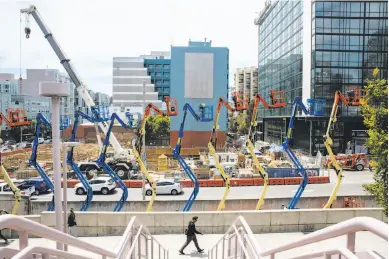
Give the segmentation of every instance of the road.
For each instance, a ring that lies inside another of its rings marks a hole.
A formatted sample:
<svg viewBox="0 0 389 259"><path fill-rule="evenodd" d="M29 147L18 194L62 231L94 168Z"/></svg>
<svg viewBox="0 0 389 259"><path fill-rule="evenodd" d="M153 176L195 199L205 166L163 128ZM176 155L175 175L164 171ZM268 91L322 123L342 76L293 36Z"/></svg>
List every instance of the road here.
<svg viewBox="0 0 389 259"><path fill-rule="evenodd" d="M367 170L359 172L353 171L345 171L343 181L338 193L339 196L349 195L356 196L366 195L362 185L364 184L373 182L373 174ZM336 181L336 176L334 171L331 171L330 176L331 182L327 184L309 184L306 188L302 196L303 197L325 197L329 196L335 185ZM231 187L228 199L258 199L259 194L263 188L262 186L247 186L245 187ZM276 186L269 186L266 198L292 198L298 187L297 185L288 185ZM225 187L201 187L196 200L219 200L224 193ZM158 195L155 200L187 200L192 192L192 188L185 188L182 194L174 196L172 195ZM122 192L119 188L113 193L108 195L104 195L96 193L93 198L94 201L114 201L120 199ZM142 200L141 188L128 188L128 201L135 201ZM76 195L74 187L67 190L68 196L68 201L85 201L85 195ZM33 197L38 200L52 200L52 193ZM149 199L147 195L145 199Z"/></svg>

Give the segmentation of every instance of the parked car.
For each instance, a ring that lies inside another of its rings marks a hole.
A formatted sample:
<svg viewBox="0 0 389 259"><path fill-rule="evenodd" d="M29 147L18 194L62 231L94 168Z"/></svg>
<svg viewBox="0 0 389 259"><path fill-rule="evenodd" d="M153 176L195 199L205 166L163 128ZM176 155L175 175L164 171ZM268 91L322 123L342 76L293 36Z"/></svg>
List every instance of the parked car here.
<svg viewBox="0 0 389 259"><path fill-rule="evenodd" d="M31 143L27 142L21 142L16 144L16 149L32 148L30 147L32 147Z"/></svg>
<svg viewBox="0 0 389 259"><path fill-rule="evenodd" d="M182 188L180 183L175 182L174 179L163 179L165 180L160 180L156 182L156 194L169 194L176 195L182 192ZM152 195L152 189L150 185L148 183L145 187L145 192L148 196Z"/></svg>
<svg viewBox="0 0 389 259"><path fill-rule="evenodd" d="M47 193L51 191L52 191L46 184L42 177L35 177L33 178L26 179L21 183L23 184L36 187L35 188L34 195L39 195L43 193Z"/></svg>
<svg viewBox="0 0 389 259"><path fill-rule="evenodd" d="M52 139L47 139L42 142L45 144L51 144L52 143Z"/></svg>
<svg viewBox="0 0 389 259"><path fill-rule="evenodd" d="M0 148L0 152L8 152L12 151L12 147L10 146L4 146Z"/></svg>
<svg viewBox="0 0 389 259"><path fill-rule="evenodd" d="M36 194L35 186L23 181L14 181L15 186L20 190L22 196L31 196ZM0 192L10 192L12 191L9 185L5 183L4 183L0 185Z"/></svg>
<svg viewBox="0 0 389 259"><path fill-rule="evenodd" d="M94 193L95 192L100 192L105 195L109 193L114 191L116 187L116 185L110 177L98 177L89 181L88 181ZM86 190L82 184L83 183L79 183L75 185L75 193L78 195L86 194Z"/></svg>

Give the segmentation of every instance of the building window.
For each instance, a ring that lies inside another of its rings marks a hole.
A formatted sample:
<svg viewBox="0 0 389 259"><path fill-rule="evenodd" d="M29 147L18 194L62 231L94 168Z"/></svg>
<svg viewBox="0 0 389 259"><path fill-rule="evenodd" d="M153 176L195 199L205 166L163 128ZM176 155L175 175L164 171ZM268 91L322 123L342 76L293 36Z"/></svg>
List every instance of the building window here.
<svg viewBox="0 0 389 259"><path fill-rule="evenodd" d="M155 73L156 76L161 76L163 74L160 72Z"/></svg>
<svg viewBox="0 0 389 259"><path fill-rule="evenodd" d="M168 64L164 64L163 67L165 69L170 69L170 65Z"/></svg>
<svg viewBox="0 0 389 259"><path fill-rule="evenodd" d="M161 64L157 64L156 63L155 68L159 69L163 67L162 66Z"/></svg>

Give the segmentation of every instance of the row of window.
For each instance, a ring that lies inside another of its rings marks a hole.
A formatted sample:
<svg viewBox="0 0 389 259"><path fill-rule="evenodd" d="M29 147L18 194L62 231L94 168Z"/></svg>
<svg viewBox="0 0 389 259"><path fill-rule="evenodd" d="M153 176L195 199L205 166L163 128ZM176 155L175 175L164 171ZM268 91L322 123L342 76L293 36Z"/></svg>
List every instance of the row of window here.
<svg viewBox="0 0 389 259"><path fill-rule="evenodd" d="M325 33L356 34L383 34L387 32L388 20L386 19L343 19L321 18L315 18L312 22L313 33Z"/></svg>
<svg viewBox="0 0 389 259"><path fill-rule="evenodd" d="M157 87L156 86L156 91L160 93L158 94L170 94L170 88L166 87L167 88Z"/></svg>
<svg viewBox="0 0 389 259"><path fill-rule="evenodd" d="M152 64L148 64L147 67L148 68L152 69L154 68L159 69L163 68L166 69L170 69L170 65L168 64L154 64L156 65Z"/></svg>
<svg viewBox="0 0 389 259"><path fill-rule="evenodd" d="M388 61L388 53L377 53L369 52L371 53L353 52L348 52L326 51L315 51L312 55L312 63L315 67L326 66L354 67L385 67Z"/></svg>
<svg viewBox="0 0 389 259"><path fill-rule="evenodd" d="M388 36L354 36L344 35L346 36L338 35L315 35L312 40L312 44L313 50L325 49L332 50L357 50L374 51L378 51L387 52L388 48Z"/></svg>
<svg viewBox="0 0 389 259"><path fill-rule="evenodd" d="M388 11L387 6L388 8L387 2L346 2L344 1L340 2L330 1L328 2L315 2L312 6L312 12L313 16L322 16L345 17L387 17Z"/></svg>
<svg viewBox="0 0 389 259"><path fill-rule="evenodd" d="M162 75L166 77L170 76L170 73L168 72L163 72L165 73L159 72L154 72L156 73L150 72L148 72L148 75L153 77L154 76L162 76Z"/></svg>

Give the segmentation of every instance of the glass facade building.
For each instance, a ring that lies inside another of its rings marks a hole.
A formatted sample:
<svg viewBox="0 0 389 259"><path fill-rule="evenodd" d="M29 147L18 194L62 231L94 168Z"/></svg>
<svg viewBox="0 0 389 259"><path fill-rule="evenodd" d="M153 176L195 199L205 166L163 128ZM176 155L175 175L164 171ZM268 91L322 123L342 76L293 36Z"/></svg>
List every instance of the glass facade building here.
<svg viewBox="0 0 389 259"><path fill-rule="evenodd" d="M164 101L164 97L166 96L170 96L170 66L171 60L169 59L145 59L144 61L144 65L147 69L147 75L151 77L151 84L155 84L155 89L158 93L158 99L162 101Z"/></svg>
<svg viewBox="0 0 389 259"><path fill-rule="evenodd" d="M264 9L259 15L255 22L258 27L259 46L258 55L258 62L259 76L258 85L259 93L267 98L271 89L284 91L286 102L291 103L296 96L302 97L304 101L308 98L325 98L327 106L326 116L318 117L306 117L298 112L292 143L294 147L314 154L317 150L325 151L322 138L325 131L334 99L334 94L338 89L344 93L354 88L363 88L367 78L371 77L373 68L380 68L380 78L387 78L388 50L388 31L387 27L388 17L388 1L290 1L267 1ZM343 152L348 141L352 139L352 130L365 130L360 112L357 107L345 107L341 106L338 121L335 125L333 135L335 152ZM260 115L264 141L281 143L285 137L292 106L288 104L287 108L278 110L268 111L262 109Z"/></svg>

